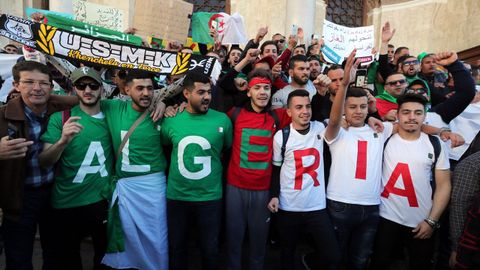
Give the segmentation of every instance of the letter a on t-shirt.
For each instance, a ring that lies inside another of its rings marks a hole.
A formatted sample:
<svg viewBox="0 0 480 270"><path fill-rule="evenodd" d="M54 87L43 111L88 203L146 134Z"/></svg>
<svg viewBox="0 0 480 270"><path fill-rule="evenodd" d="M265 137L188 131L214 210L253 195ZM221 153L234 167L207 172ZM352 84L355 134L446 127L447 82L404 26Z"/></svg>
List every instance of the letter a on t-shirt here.
<svg viewBox="0 0 480 270"><path fill-rule="evenodd" d="M398 163L391 175L381 195L383 197L388 198L391 193L395 194L399 196L407 197L410 207L419 207L415 191L413 184L411 175L408 164L404 163ZM399 179L401 175L404 185L404 189L397 188L395 185Z"/></svg>

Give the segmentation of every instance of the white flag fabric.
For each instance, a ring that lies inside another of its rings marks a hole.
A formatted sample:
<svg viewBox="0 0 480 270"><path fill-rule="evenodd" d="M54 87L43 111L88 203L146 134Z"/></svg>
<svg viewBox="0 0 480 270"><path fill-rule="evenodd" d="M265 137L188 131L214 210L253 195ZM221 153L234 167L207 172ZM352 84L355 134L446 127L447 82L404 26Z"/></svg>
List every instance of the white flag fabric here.
<svg viewBox="0 0 480 270"><path fill-rule="evenodd" d="M223 23L226 25L222 28L216 28L219 29L219 34L223 44L246 44L248 40L247 37L243 17L239 13L235 13L231 15L224 13L220 13L223 17ZM223 35L223 40L222 38Z"/></svg>

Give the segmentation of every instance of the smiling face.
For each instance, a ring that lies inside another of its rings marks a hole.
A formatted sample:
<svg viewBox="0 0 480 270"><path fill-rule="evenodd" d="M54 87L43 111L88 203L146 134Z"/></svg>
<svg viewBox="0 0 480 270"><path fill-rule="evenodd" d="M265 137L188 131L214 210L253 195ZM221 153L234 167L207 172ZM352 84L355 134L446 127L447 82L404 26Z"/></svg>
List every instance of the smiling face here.
<svg viewBox="0 0 480 270"><path fill-rule="evenodd" d="M263 58L268 56L272 57L276 62L278 55L278 53L276 45L272 44L271 44L264 46L263 54L260 56Z"/></svg>
<svg viewBox="0 0 480 270"><path fill-rule="evenodd" d="M20 94L24 103L31 109L38 108L42 110L46 107L46 104L49 98L50 93L54 85L50 81L50 76L37 70L31 71L21 71L19 81L16 81L13 83L14 87Z"/></svg>
<svg viewBox="0 0 480 270"><path fill-rule="evenodd" d="M311 118L312 112L310 100L308 96L296 96L291 98L289 105L288 103L287 113L292 119L292 123L294 128L300 130L304 130L302 129L308 128Z"/></svg>
<svg viewBox="0 0 480 270"><path fill-rule="evenodd" d="M249 89L247 93L248 97L250 97L251 101L251 104L255 111L259 112L263 110L268 104L270 99L271 93L271 85L266 83L258 83L249 88Z"/></svg>

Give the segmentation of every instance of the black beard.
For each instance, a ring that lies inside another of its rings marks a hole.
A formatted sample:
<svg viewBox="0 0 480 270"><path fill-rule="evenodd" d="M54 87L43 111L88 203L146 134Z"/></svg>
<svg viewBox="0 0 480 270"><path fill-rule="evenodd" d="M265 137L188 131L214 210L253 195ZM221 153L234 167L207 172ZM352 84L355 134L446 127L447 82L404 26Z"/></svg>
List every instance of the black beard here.
<svg viewBox="0 0 480 270"><path fill-rule="evenodd" d="M307 79L304 83L304 80L303 82L301 78L294 76L293 75L293 79L297 84L302 85L306 85L308 82L308 77Z"/></svg>

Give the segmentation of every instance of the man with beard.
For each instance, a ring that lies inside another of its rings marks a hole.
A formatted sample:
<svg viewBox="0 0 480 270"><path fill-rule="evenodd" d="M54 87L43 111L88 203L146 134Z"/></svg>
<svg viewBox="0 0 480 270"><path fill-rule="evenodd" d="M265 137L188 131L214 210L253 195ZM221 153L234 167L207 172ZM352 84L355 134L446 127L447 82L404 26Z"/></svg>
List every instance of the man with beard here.
<svg viewBox="0 0 480 270"><path fill-rule="evenodd" d="M278 91L273 95L272 100L272 108L286 108L288 96L293 90L303 89L309 91L310 101L317 91L313 83L309 80L310 76L310 69L309 64L305 55L296 55L290 59L289 64L289 75L292 81L289 85Z"/></svg>
<svg viewBox="0 0 480 270"><path fill-rule="evenodd" d="M414 94L407 94L397 99L398 105L398 133L390 137L386 142L384 148L382 176L382 188L380 210L380 217L372 260L372 269L388 269L392 262L396 252L399 245L406 245L409 252L409 263L410 269L429 269L434 247L434 232L439 226L439 220L449 201L451 188L448 154L446 148L438 138L429 136L420 130L425 118L427 101L424 97Z"/></svg>
<svg viewBox="0 0 480 270"><path fill-rule="evenodd" d="M188 269L188 232L192 223L197 226L202 258L202 269L219 269L219 253L218 249L222 210L222 166L221 157L224 150L230 148L232 140L232 124L229 118L225 114L209 109L211 98L211 83L209 77L202 74L190 73L185 78L183 84L184 88L183 93L188 102L185 110L174 117L165 119L161 129L161 139L163 143L173 145L172 156L169 170L167 192L167 202L170 255L170 269ZM168 269L158 267L155 269Z"/></svg>
<svg viewBox="0 0 480 270"><path fill-rule="evenodd" d="M313 81L321 74L322 66L322 65L318 57L319 56L313 55L308 57L308 62L310 69L310 80Z"/></svg>
<svg viewBox="0 0 480 270"><path fill-rule="evenodd" d="M130 70L126 78L126 93L131 97L132 101L109 100L101 104L102 110L105 114L116 156L116 161L113 194L111 200L108 227L109 240L106 254L102 263L114 268L132 268L152 270L157 269L168 269L168 249L166 211L166 179L165 175L166 163L160 135L160 123L147 116L154 93L154 88L151 74L137 70Z"/></svg>
<svg viewBox="0 0 480 270"><path fill-rule="evenodd" d="M376 97L376 106L379 114L383 121L391 121L395 122L397 119L397 110L398 106L395 100L402 95L404 91L408 84L406 79L404 75L400 73L394 73L389 75L386 79L385 84L385 91Z"/></svg>
<svg viewBox="0 0 480 270"><path fill-rule="evenodd" d="M67 111L54 113L50 118L47 129L41 138L44 143L44 150L39 156L40 164L45 167L52 166L57 163L54 185L52 195L52 205L54 209L55 228L59 242L59 257L62 263L60 269L83 269L79 252L81 240L86 236L92 236L94 251L94 269L101 269L100 263L106 249L107 243L106 225L108 205L101 193L105 189L109 187L112 174L114 157L107 125L103 114L100 108L100 100L102 92L102 81L100 76L94 69L83 67L72 72L71 79L80 104Z"/></svg>

